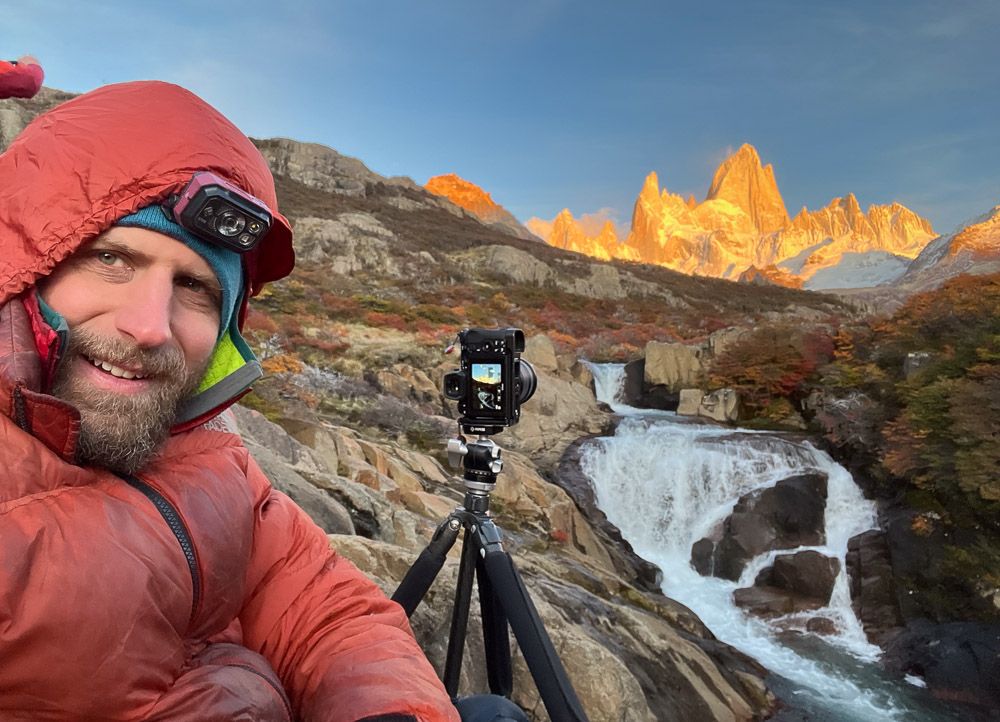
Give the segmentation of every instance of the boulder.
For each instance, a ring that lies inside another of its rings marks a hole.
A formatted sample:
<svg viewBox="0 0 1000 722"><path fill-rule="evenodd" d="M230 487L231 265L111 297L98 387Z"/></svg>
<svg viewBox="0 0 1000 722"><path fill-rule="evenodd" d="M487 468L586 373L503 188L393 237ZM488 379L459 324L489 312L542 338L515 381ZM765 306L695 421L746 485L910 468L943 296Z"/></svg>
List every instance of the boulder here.
<svg viewBox="0 0 1000 722"><path fill-rule="evenodd" d="M733 422L739 419L740 407L739 397L735 389L725 388L713 391L703 396L698 407L697 415L721 422Z"/></svg>
<svg viewBox="0 0 1000 722"><path fill-rule="evenodd" d="M839 569L839 561L811 550L777 556L772 566L764 568L757 576L752 587L739 589L734 592L734 600L737 605L761 616L779 616L784 614L822 608L828 604Z"/></svg>
<svg viewBox="0 0 1000 722"><path fill-rule="evenodd" d="M902 626L903 621L900 613L889 550L884 533L879 530L870 530L849 539L846 561L853 610L860 621L869 639L876 644L882 643Z"/></svg>
<svg viewBox="0 0 1000 722"><path fill-rule="evenodd" d="M706 393L698 389L680 389L677 410L677 415L696 416L707 418L720 422L733 422L738 420L740 411L739 397L735 389L725 388Z"/></svg>
<svg viewBox="0 0 1000 722"><path fill-rule="evenodd" d="M679 343L669 343L650 341L645 348L645 358L644 381L648 386L664 386L674 392L697 385L703 370L702 356L704 352L701 348Z"/></svg>
<svg viewBox="0 0 1000 722"><path fill-rule="evenodd" d="M235 421L244 442L265 474L276 488L289 496L310 515L319 526L329 533L355 533L356 529L348 509L324 491L318 488L304 476L320 474L328 471L322 459L317 457L310 449L293 438L258 412L236 405L233 409Z"/></svg>
<svg viewBox="0 0 1000 722"><path fill-rule="evenodd" d="M530 363L536 371L544 371L548 373L555 373L560 369L554 346L550 338L542 333L526 337L525 350L522 357Z"/></svg>
<svg viewBox="0 0 1000 722"><path fill-rule="evenodd" d="M805 610L812 609L812 606L796 607L796 597L776 588L759 586L752 586L735 590L733 594L734 604L758 616L767 617L774 617Z"/></svg>
<svg viewBox="0 0 1000 722"><path fill-rule="evenodd" d="M825 636L831 636L837 634L838 630L834 621L827 617L818 616L808 619L806 626L806 630L812 633Z"/></svg>
<svg viewBox="0 0 1000 722"><path fill-rule="evenodd" d="M641 408L645 407L644 390L645 358L640 358L629 362L625 365L624 374L625 376L622 393L626 404L636 407Z"/></svg>
<svg viewBox="0 0 1000 722"><path fill-rule="evenodd" d="M709 538L703 538L692 544L691 565L696 571L703 576L714 576L714 551L717 541Z"/></svg>
<svg viewBox="0 0 1000 722"><path fill-rule="evenodd" d="M812 550L806 550L792 554L779 555L775 559L773 565L762 570L755 581L755 586L770 586L797 595L817 600L820 606L828 605L832 593L833 587L840 570L839 560Z"/></svg>
<svg viewBox="0 0 1000 722"><path fill-rule="evenodd" d="M589 264L588 275L581 277L560 278L557 283L562 289L574 294L589 298L599 298L617 300L624 298L628 295L629 291L623 283L623 277L614 266L606 264Z"/></svg>
<svg viewBox="0 0 1000 722"><path fill-rule="evenodd" d="M671 411L676 410L679 402L679 392L673 391L664 385L652 386L645 381L645 359L641 358L625 364L625 380L623 392L625 403L640 408L652 408Z"/></svg>
<svg viewBox="0 0 1000 722"><path fill-rule="evenodd" d="M963 710L963 720L995 720L1000 701L1000 625L965 622L934 624L926 620L918 620L911 623L887 645L883 661L886 668L900 675L907 674L921 678L933 696Z"/></svg>
<svg viewBox="0 0 1000 722"><path fill-rule="evenodd" d="M824 517L827 488L827 476L821 472L794 476L777 482L773 487L751 492L741 497L730 516L724 521L719 542L713 542L712 565L714 576L738 581L747 562L762 553L777 549L791 549L801 546L816 546L824 543ZM704 553L704 545L698 548Z"/></svg>
<svg viewBox="0 0 1000 722"><path fill-rule="evenodd" d="M679 390L679 400L676 412L679 415L694 416L698 415L704 393L701 389L686 389Z"/></svg>

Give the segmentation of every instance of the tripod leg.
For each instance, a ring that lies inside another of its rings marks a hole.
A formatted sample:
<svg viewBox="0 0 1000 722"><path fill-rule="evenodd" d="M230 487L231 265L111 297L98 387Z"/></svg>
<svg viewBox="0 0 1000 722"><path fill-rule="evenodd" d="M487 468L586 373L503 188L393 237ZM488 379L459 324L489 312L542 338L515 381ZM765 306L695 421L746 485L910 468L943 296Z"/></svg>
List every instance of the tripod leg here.
<svg viewBox="0 0 1000 722"><path fill-rule="evenodd" d="M408 617L412 616L414 611L427 592L445 562L447 554L456 541L461 524L460 518L452 514L436 530L431 540L408 571L391 598L402 606Z"/></svg>
<svg viewBox="0 0 1000 722"><path fill-rule="evenodd" d="M502 606L506 613L546 709L552 722L586 722L587 718L557 654L509 554L496 548L487 550L483 564Z"/></svg>
<svg viewBox="0 0 1000 722"><path fill-rule="evenodd" d="M471 589L475 571L478 546L474 536L467 530L463 538L463 545L449 635L449 640L443 682L448 693L453 697L457 695L471 599Z"/></svg>
<svg viewBox="0 0 1000 722"><path fill-rule="evenodd" d="M478 557L476 569L479 593L487 673L490 690L494 694L509 697L512 691L512 670L507 617L484 566L482 557Z"/></svg>

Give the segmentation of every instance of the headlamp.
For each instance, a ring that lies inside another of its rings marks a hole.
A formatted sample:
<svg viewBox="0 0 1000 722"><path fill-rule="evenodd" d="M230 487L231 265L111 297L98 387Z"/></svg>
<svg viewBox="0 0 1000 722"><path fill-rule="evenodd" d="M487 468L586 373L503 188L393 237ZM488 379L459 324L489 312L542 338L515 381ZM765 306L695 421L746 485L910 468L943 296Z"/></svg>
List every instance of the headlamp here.
<svg viewBox="0 0 1000 722"><path fill-rule="evenodd" d="M240 253L252 251L269 232L273 219L272 214L263 202L213 173L201 170L195 174L179 195L173 196L163 204L164 212L178 224L201 239Z"/></svg>

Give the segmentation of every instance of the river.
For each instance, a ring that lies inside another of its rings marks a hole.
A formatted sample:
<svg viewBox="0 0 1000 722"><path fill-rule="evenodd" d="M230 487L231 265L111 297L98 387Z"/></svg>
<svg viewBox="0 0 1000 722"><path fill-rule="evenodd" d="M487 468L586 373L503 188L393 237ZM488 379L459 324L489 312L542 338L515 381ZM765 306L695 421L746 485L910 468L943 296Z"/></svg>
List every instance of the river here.
<svg viewBox="0 0 1000 722"><path fill-rule="evenodd" d="M775 720L870 722L878 720L944 722L961 719L940 708L921 687L922 680L901 681L887 676L877 663L881 649L869 644L851 607L845 559L849 538L876 526L875 504L866 500L848 472L825 453L805 442L778 435L698 423L670 413L635 409L619 402L625 367L619 364L596 364L592 366L598 398L623 417L614 436L595 439L586 446L581 457L582 467L593 483L598 504L640 556L663 570L662 592L692 609L717 637L759 661L773 673L769 682L787 707ZM739 582L701 576L690 566L691 546L730 514L739 497L750 491L773 486L778 480L807 471L821 471L828 476L824 545L763 554L749 563ZM839 559L841 570L828 605L820 611L767 620L748 615L733 603L733 590L751 585L758 572L771 563L775 555L809 548ZM805 631L806 620L819 615L833 622L837 633L823 636Z"/></svg>

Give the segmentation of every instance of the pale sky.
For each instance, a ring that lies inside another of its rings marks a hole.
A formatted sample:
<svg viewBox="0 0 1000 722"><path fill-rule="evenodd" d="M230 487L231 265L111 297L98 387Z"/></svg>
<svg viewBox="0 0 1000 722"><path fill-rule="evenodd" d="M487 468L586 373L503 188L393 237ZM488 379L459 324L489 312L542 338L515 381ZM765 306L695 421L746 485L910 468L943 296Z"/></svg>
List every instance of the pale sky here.
<svg viewBox="0 0 1000 722"><path fill-rule="evenodd" d="M533 216L550 219L566 206L577 216L599 213L626 225L646 174L655 170L666 189L703 200L715 168L729 151L748 141L772 164L790 215L854 191L863 206L899 201L927 218L941 234L1000 203L1000 3L989 0L840 1L768 0L714 2L525 0L499 2L371 0L287 3L261 2L4 2L0 0L0 54L9 58L32 52L42 61L48 86L78 92L121 80L152 78L178 82L204 97L253 137L281 136L328 145L385 175L406 175L423 184L432 175L453 172L482 187L523 222Z"/></svg>

